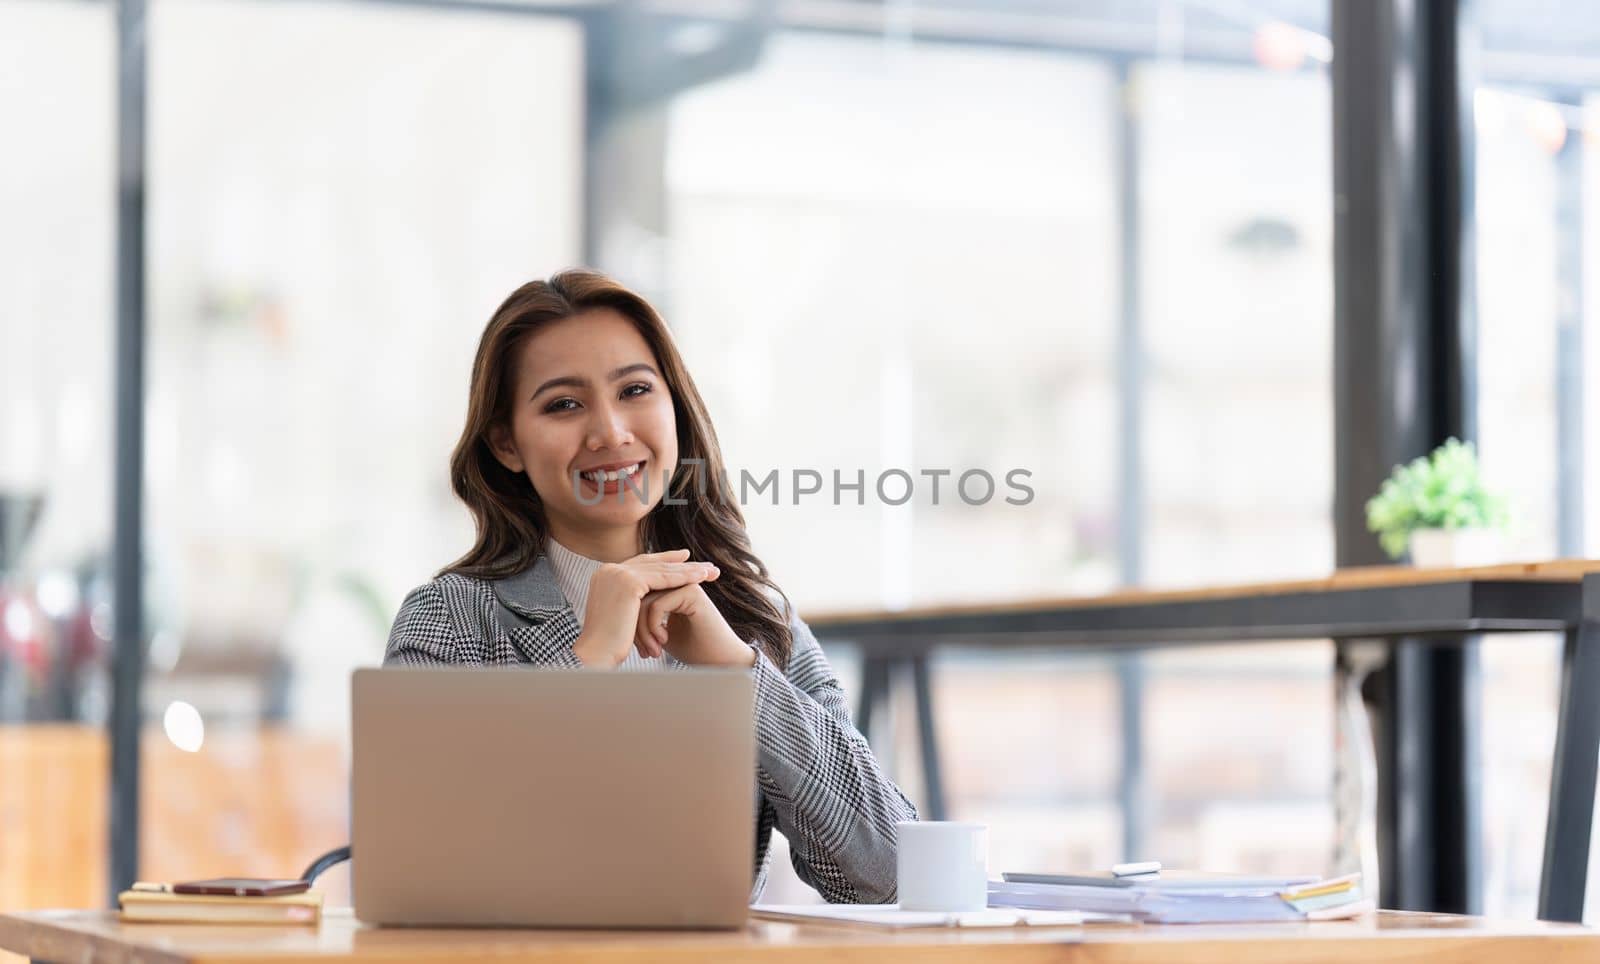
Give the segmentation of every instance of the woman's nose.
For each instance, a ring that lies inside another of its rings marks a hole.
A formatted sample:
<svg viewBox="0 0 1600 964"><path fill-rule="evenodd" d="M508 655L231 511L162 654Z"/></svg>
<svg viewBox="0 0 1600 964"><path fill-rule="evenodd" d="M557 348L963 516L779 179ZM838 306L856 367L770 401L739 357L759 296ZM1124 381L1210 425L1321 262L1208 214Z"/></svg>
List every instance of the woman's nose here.
<svg viewBox="0 0 1600 964"><path fill-rule="evenodd" d="M592 450L600 450L608 448L620 448L632 441L631 433L628 429L620 411L610 406L595 406L590 428L588 444Z"/></svg>

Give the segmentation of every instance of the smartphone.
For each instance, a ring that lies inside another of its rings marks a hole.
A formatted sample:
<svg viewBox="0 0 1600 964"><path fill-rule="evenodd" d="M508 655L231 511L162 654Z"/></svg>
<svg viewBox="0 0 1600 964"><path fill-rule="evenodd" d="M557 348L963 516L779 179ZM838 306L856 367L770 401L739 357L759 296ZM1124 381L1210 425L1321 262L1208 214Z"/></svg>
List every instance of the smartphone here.
<svg viewBox="0 0 1600 964"><path fill-rule="evenodd" d="M253 897L281 896L306 892L311 884L304 880L237 878L219 878L213 879L173 883L170 890L176 894Z"/></svg>

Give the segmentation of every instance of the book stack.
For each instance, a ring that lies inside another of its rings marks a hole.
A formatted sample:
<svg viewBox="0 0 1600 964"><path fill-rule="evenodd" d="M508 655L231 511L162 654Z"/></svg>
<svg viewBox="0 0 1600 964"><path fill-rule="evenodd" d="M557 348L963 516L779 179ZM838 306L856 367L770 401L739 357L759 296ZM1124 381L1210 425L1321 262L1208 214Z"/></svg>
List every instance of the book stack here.
<svg viewBox="0 0 1600 964"><path fill-rule="evenodd" d="M169 891L140 888L119 893L122 922L139 922L241 924L316 924L321 919L322 893L308 892L279 896L211 896L176 894Z"/></svg>
<svg viewBox="0 0 1600 964"><path fill-rule="evenodd" d="M1210 875L1161 874L1143 878L1109 878L1007 873L1002 881L990 882L989 906L1050 910L1067 910L1130 915L1138 920L1154 923L1220 923L1338 919L1358 916L1375 909L1375 902L1363 895L1360 874L1326 879L1311 877L1251 878Z"/></svg>

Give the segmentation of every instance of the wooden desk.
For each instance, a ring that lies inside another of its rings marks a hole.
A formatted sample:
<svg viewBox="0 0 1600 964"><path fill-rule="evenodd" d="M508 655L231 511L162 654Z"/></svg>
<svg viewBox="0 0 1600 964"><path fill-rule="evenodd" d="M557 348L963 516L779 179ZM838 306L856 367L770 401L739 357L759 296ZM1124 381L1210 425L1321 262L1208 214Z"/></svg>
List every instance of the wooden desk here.
<svg viewBox="0 0 1600 964"><path fill-rule="evenodd" d="M1600 740L1600 606L1600 560L1561 560L1453 570L1387 566L1343 570L1323 579L1197 588L1183 591L1131 591L1096 597L1063 597L993 604L806 615L821 640L855 643L865 655L857 724L866 731L874 705L886 694L891 666L908 666L914 683L930 818L940 819L944 808L927 657L937 646L1096 648L1192 645L1228 641L1308 639L1384 639L1395 645L1423 642L1458 644L1480 633L1563 632L1566 636L1539 914L1548 920L1579 920L1582 912ZM1401 903L1393 893L1460 877L1446 860L1475 852L1475 841L1462 827L1458 839L1434 848L1421 834L1399 834L1393 825L1396 813L1429 820L1424 802L1443 798L1447 789L1430 783L1431 768L1384 766L1380 753L1379 812L1385 903ZM1421 753L1431 719L1399 700L1388 744ZM1440 767L1447 772L1467 772L1461 752Z"/></svg>
<svg viewBox="0 0 1600 964"><path fill-rule="evenodd" d="M120 924L113 912L47 911L0 916L0 948L41 960L134 964L285 964L300 959L371 962L480 961L489 964L540 962L628 964L765 960L822 964L971 961L981 964L1209 964L1305 964L1338 961L1473 962L1558 964L1600 959L1600 933L1575 925L1387 912L1352 921L1299 924L1110 926L885 932L847 927L755 921L737 932L684 932L417 930L365 927L336 910L317 928Z"/></svg>

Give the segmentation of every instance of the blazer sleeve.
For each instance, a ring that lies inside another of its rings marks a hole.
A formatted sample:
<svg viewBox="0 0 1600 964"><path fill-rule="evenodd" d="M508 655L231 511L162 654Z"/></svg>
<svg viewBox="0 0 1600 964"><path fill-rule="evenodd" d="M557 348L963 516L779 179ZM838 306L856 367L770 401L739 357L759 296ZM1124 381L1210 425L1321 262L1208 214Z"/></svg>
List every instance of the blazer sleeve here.
<svg viewBox="0 0 1600 964"><path fill-rule="evenodd" d="M404 599L396 615L387 644L383 663L387 666L437 666L482 664L482 648L474 644L459 631L452 620L440 586L436 580L414 589Z"/></svg>
<svg viewBox="0 0 1600 964"><path fill-rule="evenodd" d="M879 766L867 741L852 725L843 692L810 628L795 614L790 618L793 646L786 672L758 650L754 672L758 781L764 795L775 810L777 826L791 844L791 859L799 877L832 903L888 903L897 900L896 821L917 820L916 809Z"/></svg>

